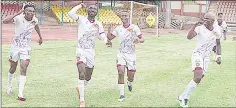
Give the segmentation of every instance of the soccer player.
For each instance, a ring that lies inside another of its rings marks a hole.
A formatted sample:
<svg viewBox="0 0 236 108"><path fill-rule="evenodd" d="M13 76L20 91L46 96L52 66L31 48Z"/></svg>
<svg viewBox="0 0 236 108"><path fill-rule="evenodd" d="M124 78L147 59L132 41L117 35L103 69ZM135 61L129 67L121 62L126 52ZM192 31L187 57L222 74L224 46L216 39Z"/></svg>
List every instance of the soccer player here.
<svg viewBox="0 0 236 108"><path fill-rule="evenodd" d="M226 40L227 26L226 22L224 21L223 20L222 15L223 17L223 13L218 13L218 18L216 21L215 19L214 26L219 26L221 30L221 32L224 36L224 40ZM213 52L216 53L216 46L213 47Z"/></svg>
<svg viewBox="0 0 236 108"><path fill-rule="evenodd" d="M215 24L221 27L222 32L224 36L224 40L226 40L227 26L226 22L224 21L223 20L223 13L218 13L218 18L219 19L215 20L214 24Z"/></svg>
<svg viewBox="0 0 236 108"><path fill-rule="evenodd" d="M108 38L108 42L111 43L110 41L116 37L119 37L120 41L120 47L117 54L117 62L118 78L118 82L120 93L120 99L119 97L118 101L123 101L125 97L124 94L124 75L126 67L127 69L127 73L128 79L127 83L129 91L132 91L132 83L134 79L134 75L136 71L136 59L135 48L135 44L144 42L144 39L140 31L140 29L137 25L133 24L130 24L130 14L128 11L124 11L119 15L121 19L123 24L120 25L115 28L111 34L111 27L108 28L108 32L107 36Z"/></svg>
<svg viewBox="0 0 236 108"><path fill-rule="evenodd" d="M85 107L84 90L85 87L91 78L94 67L94 58L95 54L94 50L95 42L95 38L97 37L107 43L107 38L104 32L103 26L100 22L95 19L95 15L96 16L98 11L96 5L91 5L87 8L88 16L88 17L83 16L79 15L76 14L77 10L83 7L84 8L86 8L86 5L83 3L80 4L72 8L68 13L68 14L72 19L77 21L78 25L78 42L76 51L77 63L78 72L79 72L78 86L76 89L78 93L80 102L80 107Z"/></svg>
<svg viewBox="0 0 236 108"><path fill-rule="evenodd" d="M12 22L12 20L15 25L15 32L13 40L11 46L9 62L10 60L10 67L8 75L8 87L7 92L8 94L12 94L12 83L13 75L16 70L18 62L19 59L20 61L20 70L21 74L19 80L19 87L18 100L23 101L27 100L23 97L23 92L26 80L26 74L27 68L29 64L30 60L30 50L31 52L30 44L32 37L32 33L34 28L38 34L39 38L39 45L41 45L43 41L41 35L40 30L38 24L38 19L34 16L35 14L35 7L32 5L25 5L23 9L22 9L17 13L13 15L9 16L5 19L3 21L4 25L5 24ZM22 13L23 11L23 15Z"/></svg>
<svg viewBox="0 0 236 108"><path fill-rule="evenodd" d="M200 23L196 23L191 29L188 34L187 38L190 40L195 37L197 37L197 43L196 47L193 52L192 57L192 69L194 73L194 77L189 83L184 91L178 98L178 100L180 104L180 106L184 107L188 107L188 101L191 94L200 82L202 78L203 78L207 71L209 63L210 63L210 55L213 47L216 45L217 61L216 59L217 64L221 64L221 46L220 44L221 32L219 27L213 25L215 18L214 19L214 14L210 13L206 13L203 20L204 20L204 23L201 25L198 24Z"/></svg>

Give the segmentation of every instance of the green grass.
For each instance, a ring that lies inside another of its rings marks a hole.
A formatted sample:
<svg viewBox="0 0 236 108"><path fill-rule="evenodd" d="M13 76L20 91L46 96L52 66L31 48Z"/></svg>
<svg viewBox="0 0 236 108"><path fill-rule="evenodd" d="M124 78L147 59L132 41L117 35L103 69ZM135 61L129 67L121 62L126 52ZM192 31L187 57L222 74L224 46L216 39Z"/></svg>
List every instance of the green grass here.
<svg viewBox="0 0 236 108"><path fill-rule="evenodd" d="M178 95L180 95L193 76L191 69L191 54L196 44L196 40L187 40L185 35L176 34L174 35L166 35L158 38L154 37L146 37L146 43L137 45L136 49L137 57L137 71L133 85L134 87L133 92L129 92L127 86L125 86L125 91L126 99L122 102L118 102L119 93L117 81L116 60L116 53L118 46L118 39L113 40L113 48L106 48L102 42L103 41L96 41L96 63L92 79L86 87L85 92L86 105L89 107L109 107L144 107L148 106L153 107L159 107L163 106L174 107L178 107L178 103L176 101ZM37 43L32 42L31 61L28 69L26 85L24 91L24 96L28 99L24 102L17 101L19 72L19 67L14 75L13 86L13 95L6 95L7 83L7 75L9 67L8 57L10 49L9 45L3 45L2 48L2 107L74 107L79 106L79 103L75 89L77 85L77 80L78 74L75 63L76 63L75 54L76 41L45 41L42 46L37 45ZM222 64L218 65L212 61L209 67L209 71L200 84L191 96L189 106L194 107L226 107L224 106L236 107L235 102L236 94L235 88L236 76L235 78L236 63L235 58L236 46L235 41L231 41L229 37L227 41L222 41Z"/></svg>

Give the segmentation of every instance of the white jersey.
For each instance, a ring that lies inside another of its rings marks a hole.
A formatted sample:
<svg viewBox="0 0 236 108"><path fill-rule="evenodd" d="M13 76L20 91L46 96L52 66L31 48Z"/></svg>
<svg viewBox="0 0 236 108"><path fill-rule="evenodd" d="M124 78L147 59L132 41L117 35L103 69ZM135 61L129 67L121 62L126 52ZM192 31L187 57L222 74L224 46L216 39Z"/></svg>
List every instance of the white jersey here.
<svg viewBox="0 0 236 108"><path fill-rule="evenodd" d="M30 21L28 21L25 19L23 14L21 14L13 18L13 22L15 25L15 30L14 37L12 43L12 45L20 48L26 48L30 49L30 44L32 37L32 33L35 26L38 25L38 19L34 16L32 20Z"/></svg>
<svg viewBox="0 0 236 108"><path fill-rule="evenodd" d="M104 30L102 25L99 21L95 20L94 22L89 21L87 17L79 15L78 14L78 18L79 18L77 22L78 22L78 48L87 49L94 49L95 43L95 38L99 36L99 37L101 36L102 38L106 38L105 35Z"/></svg>
<svg viewBox="0 0 236 108"><path fill-rule="evenodd" d="M206 28L205 25L200 25L202 26L199 26L195 28L195 32L197 33L197 42L195 50L194 48L194 53L199 53L204 57L209 57L211 52L213 48L216 44L216 39L220 39L222 35L221 36L221 32L219 26L214 26L214 29L211 31Z"/></svg>
<svg viewBox="0 0 236 108"><path fill-rule="evenodd" d="M135 46L134 41L137 36L141 35L141 34L140 30L138 26L134 24L131 24L130 26L126 28L122 25L117 26L113 31L112 34L115 36L119 36L120 40L120 45L119 52L129 54L134 54L135 52Z"/></svg>
<svg viewBox="0 0 236 108"><path fill-rule="evenodd" d="M224 22L223 20L221 25L219 25L217 20L214 21L214 26L219 26L221 28L222 34L225 29L226 31L227 25L225 21Z"/></svg>

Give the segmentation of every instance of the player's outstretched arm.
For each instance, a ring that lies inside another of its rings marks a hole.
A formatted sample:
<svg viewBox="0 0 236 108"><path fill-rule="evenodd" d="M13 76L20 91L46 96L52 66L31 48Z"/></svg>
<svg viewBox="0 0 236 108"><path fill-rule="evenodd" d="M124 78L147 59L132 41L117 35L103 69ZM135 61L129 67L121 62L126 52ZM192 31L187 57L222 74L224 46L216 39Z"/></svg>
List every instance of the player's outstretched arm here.
<svg viewBox="0 0 236 108"><path fill-rule="evenodd" d="M39 38L39 42L38 40L39 44L40 45L41 45L43 41L42 38L40 30L38 25L35 25L35 29L38 34Z"/></svg>
<svg viewBox="0 0 236 108"><path fill-rule="evenodd" d="M220 39L216 39L216 62L217 64L221 64L221 48Z"/></svg>
<svg viewBox="0 0 236 108"><path fill-rule="evenodd" d="M3 20L3 23L6 24L12 22L14 17L16 17L16 16L21 14L24 10L22 8L21 10L13 15L11 15L7 17Z"/></svg>
<svg viewBox="0 0 236 108"><path fill-rule="evenodd" d="M73 20L78 21L79 17L76 13L77 11L78 10L83 7L84 8L86 8L86 5L83 3L80 4L72 8L68 13L68 14Z"/></svg>

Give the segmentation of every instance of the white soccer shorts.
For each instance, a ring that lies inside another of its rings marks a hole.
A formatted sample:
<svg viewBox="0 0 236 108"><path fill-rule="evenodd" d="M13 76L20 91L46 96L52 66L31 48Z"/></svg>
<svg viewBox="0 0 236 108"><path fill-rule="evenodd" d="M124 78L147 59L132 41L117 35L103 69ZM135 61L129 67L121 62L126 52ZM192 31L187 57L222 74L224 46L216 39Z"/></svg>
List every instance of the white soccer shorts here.
<svg viewBox="0 0 236 108"><path fill-rule="evenodd" d="M136 70L136 54L127 54L118 52L117 57L117 66L121 65L125 65L128 69L129 70L137 71Z"/></svg>
<svg viewBox="0 0 236 108"><path fill-rule="evenodd" d="M19 59L24 60L25 60L29 61L30 59L30 48L22 48L15 46L11 46L10 52L10 56L9 61L17 62Z"/></svg>
<svg viewBox="0 0 236 108"><path fill-rule="evenodd" d="M192 70L195 70L196 67L201 67L203 70L203 75L206 74L207 70L208 70L208 66L210 62L210 57L204 57L199 53L193 53L191 60L192 62Z"/></svg>
<svg viewBox="0 0 236 108"><path fill-rule="evenodd" d="M91 68L95 67L94 66L95 53L94 49L87 49L77 48L76 51L76 57L81 59L78 60L81 61L87 65L87 67Z"/></svg>

